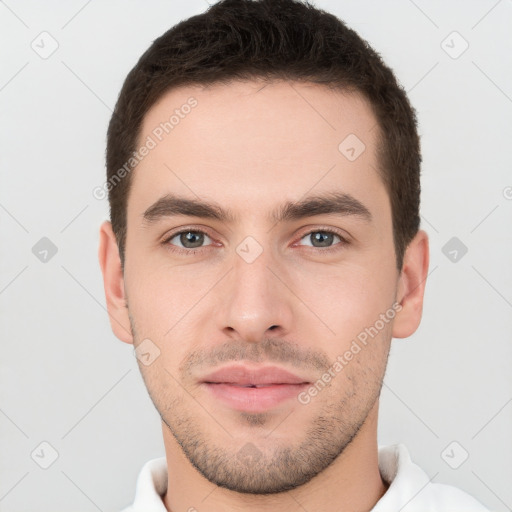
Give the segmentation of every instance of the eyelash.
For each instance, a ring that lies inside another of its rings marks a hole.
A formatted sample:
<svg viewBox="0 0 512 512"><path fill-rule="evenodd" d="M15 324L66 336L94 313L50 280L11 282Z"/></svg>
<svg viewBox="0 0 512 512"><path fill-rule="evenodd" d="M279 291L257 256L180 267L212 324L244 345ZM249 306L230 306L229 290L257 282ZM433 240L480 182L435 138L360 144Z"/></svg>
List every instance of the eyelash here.
<svg viewBox="0 0 512 512"><path fill-rule="evenodd" d="M172 239L181 234L186 233L197 233L206 235L213 240L213 238L206 231L199 229L183 229L168 236L161 242L168 250L187 255L193 255L207 247L202 247L191 249L182 248L169 243ZM318 250L325 253L329 253L342 250L344 246L349 245L350 242L338 232L336 230L325 228L327 229L314 229L305 233L300 237L299 241L313 233L325 233L332 234L340 238L340 242L330 247L320 248L321 247L306 246Z"/></svg>

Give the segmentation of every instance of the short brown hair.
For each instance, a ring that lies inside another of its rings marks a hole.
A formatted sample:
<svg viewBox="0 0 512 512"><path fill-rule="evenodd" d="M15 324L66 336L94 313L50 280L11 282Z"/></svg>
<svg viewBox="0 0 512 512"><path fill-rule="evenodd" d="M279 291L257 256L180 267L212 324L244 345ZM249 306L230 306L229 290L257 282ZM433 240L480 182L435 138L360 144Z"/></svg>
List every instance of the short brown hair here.
<svg viewBox="0 0 512 512"><path fill-rule="evenodd" d="M402 268L405 249L419 229L420 179L421 155L416 116L403 88L398 83L392 71L370 45L336 17L307 3L296 0L220 0L205 12L180 22L154 41L126 77L108 128L106 155L107 183L114 184L109 189L110 216L124 269L127 220L127 200L130 189L131 173L127 172L121 180L113 181L120 169L125 168L136 148L144 116L162 95L178 86L225 83L237 80L278 79L318 83L331 88L361 93L369 102L378 122L379 134L378 154L379 172L390 198L397 268Z"/></svg>

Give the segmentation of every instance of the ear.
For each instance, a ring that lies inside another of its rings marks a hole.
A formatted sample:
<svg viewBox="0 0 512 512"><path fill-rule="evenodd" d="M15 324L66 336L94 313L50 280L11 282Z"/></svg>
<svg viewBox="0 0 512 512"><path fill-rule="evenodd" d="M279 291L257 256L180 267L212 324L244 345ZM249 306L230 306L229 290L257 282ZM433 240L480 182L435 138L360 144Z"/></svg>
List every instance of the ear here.
<svg viewBox="0 0 512 512"><path fill-rule="evenodd" d="M113 332L117 338L124 342L133 344L133 340L126 301L124 285L124 279L117 243L113 232L111 223L106 221L101 224L99 235L99 245L98 256L103 278L107 309L109 315L111 327Z"/></svg>
<svg viewBox="0 0 512 512"><path fill-rule="evenodd" d="M399 279L397 297L397 301L401 304L402 308L397 314L394 321L392 336L396 338L405 338L412 335L417 329L420 323L422 315L424 293L428 271L429 261L429 247L428 236L425 231L420 229L408 246L405 253L402 270Z"/></svg>

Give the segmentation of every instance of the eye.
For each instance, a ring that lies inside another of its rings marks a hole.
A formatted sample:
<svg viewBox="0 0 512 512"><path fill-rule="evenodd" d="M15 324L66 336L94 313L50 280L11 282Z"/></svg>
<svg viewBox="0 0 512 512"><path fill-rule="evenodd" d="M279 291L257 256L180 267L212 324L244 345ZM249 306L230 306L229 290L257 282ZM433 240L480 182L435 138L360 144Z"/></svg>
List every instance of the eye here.
<svg viewBox="0 0 512 512"><path fill-rule="evenodd" d="M172 234L163 240L162 244L171 250L189 255L195 254L199 250L211 245L213 241L206 232L198 229L185 229ZM319 229L310 231L301 237L300 241L304 240L310 243L297 243L293 245L304 245L318 249L322 249L322 253L341 249L349 243L342 235L333 230L327 229ZM203 245L208 241L207 245Z"/></svg>
<svg viewBox="0 0 512 512"><path fill-rule="evenodd" d="M198 230L190 230L184 230L173 234L164 240L164 245L170 244L175 246L179 249L181 249L185 252L196 252L192 250L201 248L206 239L212 242L212 240L204 231Z"/></svg>
<svg viewBox="0 0 512 512"><path fill-rule="evenodd" d="M305 234L300 240L306 240L310 242L309 244L303 244L305 245L316 248L336 249L338 244L342 246L348 243L346 239L336 232L332 230L322 229L324 230L319 230L311 231ZM339 241L335 242L337 238Z"/></svg>

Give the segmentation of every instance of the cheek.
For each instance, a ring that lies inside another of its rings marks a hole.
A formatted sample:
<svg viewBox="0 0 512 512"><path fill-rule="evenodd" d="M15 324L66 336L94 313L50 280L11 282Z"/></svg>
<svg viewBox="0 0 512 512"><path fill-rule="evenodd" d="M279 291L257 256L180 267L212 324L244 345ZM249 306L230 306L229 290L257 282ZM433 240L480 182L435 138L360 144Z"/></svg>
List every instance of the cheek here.
<svg viewBox="0 0 512 512"><path fill-rule="evenodd" d="M180 321L208 290L208 280L184 268L172 267L149 266L132 258L131 265L127 266L125 278L127 283L126 290L131 315L136 321L139 336L143 338L154 336L157 340L171 337Z"/></svg>
<svg viewBox="0 0 512 512"><path fill-rule="evenodd" d="M170 374L180 381L179 365L192 351L201 349L206 341L215 334L213 320L211 312L218 303L213 303L213 294L209 292L222 275L221 269L206 265L202 267L195 265L186 266L156 265L144 266L141 258L139 265L133 257L131 268L126 270L129 286L128 294L130 314L135 323L136 331L136 343L148 338L158 346L160 354L151 367L141 367L142 372L152 376L152 383L157 387L162 385L179 393L179 389L174 389L175 382Z"/></svg>
<svg viewBox="0 0 512 512"><path fill-rule="evenodd" d="M298 284L297 294L334 333L331 338L338 344L348 342L366 328L374 324L392 305L394 300L396 287L396 280L393 272L388 269L378 271L374 268L355 264L336 267L328 266L323 267L317 266L314 272L303 272ZM323 328L319 321L319 328Z"/></svg>

